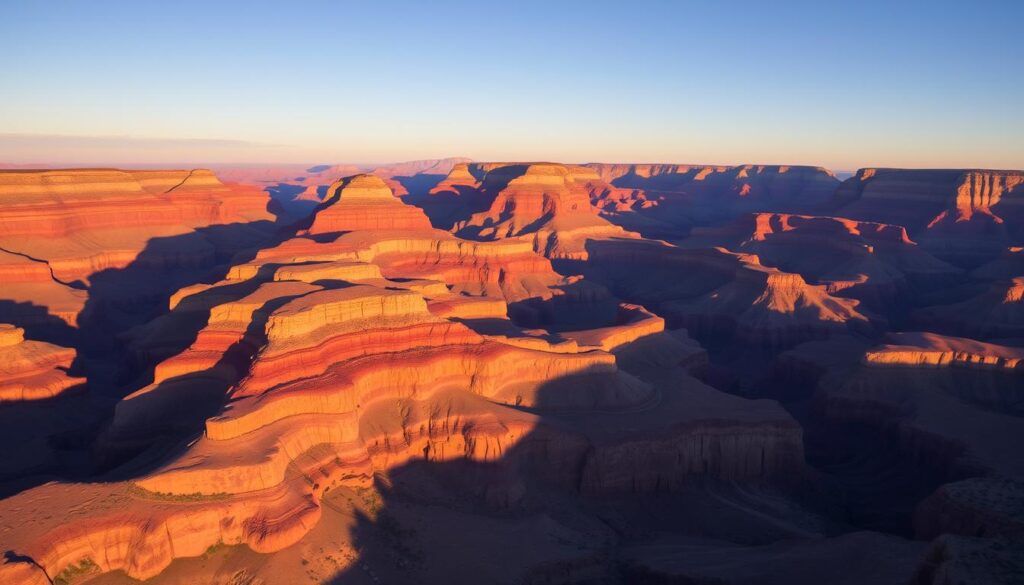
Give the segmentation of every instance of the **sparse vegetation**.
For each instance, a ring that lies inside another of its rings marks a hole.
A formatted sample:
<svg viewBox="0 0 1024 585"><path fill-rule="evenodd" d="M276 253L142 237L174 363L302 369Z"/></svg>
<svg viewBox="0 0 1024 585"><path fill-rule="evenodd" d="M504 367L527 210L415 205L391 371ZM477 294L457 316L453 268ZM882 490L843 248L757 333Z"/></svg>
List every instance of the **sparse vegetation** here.
<svg viewBox="0 0 1024 585"><path fill-rule="evenodd" d="M174 502L191 502L214 501L227 499L231 494L222 492L211 494L196 493L182 494L176 494L161 492L154 492L133 484L130 486L129 491L133 496L137 497Z"/></svg>
<svg viewBox="0 0 1024 585"><path fill-rule="evenodd" d="M70 565L58 574L53 580L53 585L70 585L79 581L82 577L100 572L100 569L90 557L82 558L77 564Z"/></svg>
<svg viewBox="0 0 1024 585"><path fill-rule="evenodd" d="M227 546L223 541L218 540L217 542L211 545L206 549L202 555L204 559L209 557L215 554Z"/></svg>
<svg viewBox="0 0 1024 585"><path fill-rule="evenodd" d="M356 492L366 509L375 516L383 507L383 501L378 491L371 487L355 487Z"/></svg>

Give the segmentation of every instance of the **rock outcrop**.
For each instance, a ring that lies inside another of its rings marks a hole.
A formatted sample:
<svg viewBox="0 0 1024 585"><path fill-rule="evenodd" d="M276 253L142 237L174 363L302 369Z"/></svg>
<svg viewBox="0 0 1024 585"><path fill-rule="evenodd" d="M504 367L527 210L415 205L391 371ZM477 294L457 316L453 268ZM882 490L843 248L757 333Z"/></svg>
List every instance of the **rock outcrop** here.
<svg viewBox="0 0 1024 585"><path fill-rule="evenodd" d="M976 477L943 485L917 506L915 513L915 531L917 538L932 539L942 534L953 534L975 537L1018 537L1024 533L1024 481L999 477Z"/></svg>
<svg viewBox="0 0 1024 585"><path fill-rule="evenodd" d="M363 230L377 230L414 229L428 230L432 227L428 218L419 208L401 203L381 178L373 175L356 175L338 181L329 188L326 200L317 208L305 233L314 235Z"/></svg>
<svg viewBox="0 0 1024 585"><path fill-rule="evenodd" d="M544 481L571 491L598 495L679 490L689 477L791 481L804 472L799 426L776 404L724 395L689 375L706 362L706 354L682 332L666 332L664 320L639 306L623 304L600 288L559 278L528 241L467 242L444 232L420 228L378 230L361 205L400 206L378 183L361 177L358 186L372 191L352 209L344 207L346 191L312 217L310 233L258 252L252 260L234 266L223 281L191 286L170 297L172 321L159 320L138 332L139 351L160 357L152 383L119 403L102 448L199 423L205 432L159 468L133 480L81 485L51 483L0 501L0 511L36 518L37 522L0 525L0 542L32 560L32 568L12 557L0 569L4 582L28 583L43 576L121 570L136 579L152 578L176 558L199 556L216 544L245 544L257 552L276 552L299 541L318 523L327 489L370 485L374 477L415 461L472 463L496 471L474 487L491 505L514 506L523 496L523 482ZM560 321L558 309L548 313L548 330L524 329L509 318L508 302L521 302L524 313L542 317L544 303L581 303L578 316L600 303L600 319L584 322ZM161 340L183 311L206 321L186 350L170 356Z"/></svg>
<svg viewBox="0 0 1024 585"><path fill-rule="evenodd" d="M267 196L254 188L222 184L209 170L175 171L124 171L112 169L73 169L65 170L0 170L0 273L13 285L4 289L2 298L18 303L31 303L49 308L49 313L73 325L87 298L76 291L85 288L94 273L141 262L157 270L192 269L212 261L219 243L198 237L186 244L161 245L171 237L194 232L198 228L219 224L251 224L273 218L266 212ZM25 323L32 315L6 315Z"/></svg>
<svg viewBox="0 0 1024 585"><path fill-rule="evenodd" d="M890 334L887 342L864 351L860 365L852 369L840 368L821 378L816 399L825 416L836 421L856 421L872 425L891 433L896 446L918 465L929 468L942 477L953 479L993 473L1012 478L1024 477L1024 465L1010 451L1023 431L1019 423L1021 395L1020 349L927 333Z"/></svg>
<svg viewBox="0 0 1024 585"><path fill-rule="evenodd" d="M650 241L624 241L592 242L588 276L607 282L614 293L622 298L653 308L669 320L670 325L685 327L699 338L717 341L733 340L769 348L783 348L811 339L821 339L852 331L873 332L881 321L861 311L856 300L833 297L821 285L810 285L798 274L787 273L761 265L756 256L731 253L721 248L687 249Z"/></svg>
<svg viewBox="0 0 1024 585"><path fill-rule="evenodd" d="M946 334L986 340L998 340L1002 338L1024 338L1024 275L1007 280L1002 280L982 285L978 291L970 294L976 287L968 287L969 295L966 299L949 303L932 305L915 311L911 314L911 321L917 327L929 329Z"/></svg>
<svg viewBox="0 0 1024 585"><path fill-rule="evenodd" d="M483 581L596 582L612 574L636 581L755 582L768 581L923 582L1014 576L1021 555L1024 387L1021 172L864 170L845 184L818 167L483 163L446 158L377 167L347 165L226 170L252 185L223 184L207 171L0 171L0 551L0 582L21 585L105 580L165 578L201 582L212 574L237 583L290 579L343 580L348 569L377 582L453 582L471 570ZM221 571L242 561L248 573Z"/></svg>
<svg viewBox="0 0 1024 585"><path fill-rule="evenodd" d="M767 213L760 213L744 217L725 227L694 229L690 237L679 244L688 247L721 245L735 251L756 254L762 263L786 272L799 274L813 284L823 285L829 294L860 300L873 310L882 314L893 314L916 300L923 293L956 283L962 275L961 270L933 257L910 239L904 228L894 225L851 220L843 218Z"/></svg>
<svg viewBox="0 0 1024 585"><path fill-rule="evenodd" d="M553 259L585 260L586 256L585 243L590 239L636 236L599 217L591 206L586 186L579 181L571 166L549 163L484 163L455 167L445 181L432 190L432 198L448 197L447 201L434 203L449 206L448 214L473 213L455 223L453 231L461 237L477 240L491 240L517 238L531 241L535 251Z"/></svg>
<svg viewBox="0 0 1024 585"><path fill-rule="evenodd" d="M75 356L75 350L39 341L25 340L23 329L7 324L0 324L0 403L40 400L51 398L59 395L73 387L84 384L85 379L78 377L68 376L67 371Z"/></svg>
<svg viewBox="0 0 1024 585"><path fill-rule="evenodd" d="M625 227L639 231L646 236L673 239L684 237L691 227L729 220L743 213L765 211L795 213L812 213L823 209L830 200L839 182L831 172L819 167L749 165L733 166L655 164L595 164L585 165L594 170L599 181L590 182L590 190L596 206L609 218Z"/></svg>
<svg viewBox="0 0 1024 585"><path fill-rule="evenodd" d="M920 170L867 168L860 170L836 191L836 203L841 206L838 213L845 217L905 225L912 237L937 257L965 267L972 267L995 257L1007 246L1024 244L1024 171L968 170Z"/></svg>

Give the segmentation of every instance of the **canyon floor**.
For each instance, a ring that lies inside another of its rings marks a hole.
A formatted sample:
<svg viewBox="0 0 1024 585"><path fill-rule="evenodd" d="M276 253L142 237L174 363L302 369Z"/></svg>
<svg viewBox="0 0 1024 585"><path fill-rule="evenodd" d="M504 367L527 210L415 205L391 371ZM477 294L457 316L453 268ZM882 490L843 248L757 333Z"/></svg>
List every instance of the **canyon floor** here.
<svg viewBox="0 0 1024 585"><path fill-rule="evenodd" d="M1024 225L1024 171L862 169L844 181L821 167L478 162L454 158L384 165L228 166L192 170L0 169L0 438L0 583L18 585L450 583L971 584L1024 583Z"/></svg>

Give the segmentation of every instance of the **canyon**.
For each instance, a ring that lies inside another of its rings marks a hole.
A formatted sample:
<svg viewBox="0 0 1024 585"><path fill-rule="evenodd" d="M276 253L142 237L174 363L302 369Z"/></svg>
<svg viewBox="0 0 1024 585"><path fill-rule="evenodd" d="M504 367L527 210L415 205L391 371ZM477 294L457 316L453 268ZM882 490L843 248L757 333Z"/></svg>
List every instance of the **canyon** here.
<svg viewBox="0 0 1024 585"><path fill-rule="evenodd" d="M844 181L827 169L812 166L483 162L456 157L381 165L225 165L193 170L0 169L0 549L0 582L21 585L360 583L1015 583L1024 571L1024 305L1024 171L862 169Z"/></svg>

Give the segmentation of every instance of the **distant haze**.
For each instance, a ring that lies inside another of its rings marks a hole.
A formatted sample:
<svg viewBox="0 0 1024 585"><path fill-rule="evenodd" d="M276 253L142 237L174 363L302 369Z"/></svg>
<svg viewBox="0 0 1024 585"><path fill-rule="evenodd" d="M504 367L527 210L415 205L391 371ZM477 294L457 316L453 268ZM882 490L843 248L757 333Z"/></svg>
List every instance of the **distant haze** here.
<svg viewBox="0 0 1024 585"><path fill-rule="evenodd" d="M1024 2L967 2L517 2L513 3L443 2L15 2L0 9L0 163L68 165L382 162L451 156L488 160L805 164L848 170L869 166L1024 168L1024 46L1018 37Z"/></svg>

